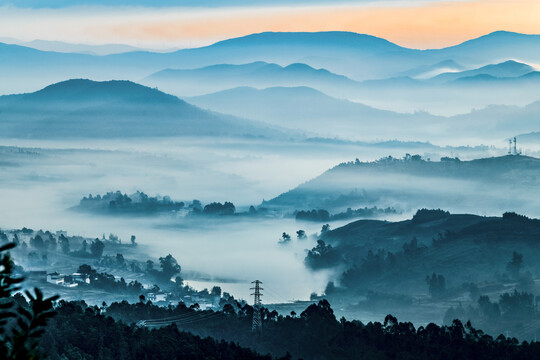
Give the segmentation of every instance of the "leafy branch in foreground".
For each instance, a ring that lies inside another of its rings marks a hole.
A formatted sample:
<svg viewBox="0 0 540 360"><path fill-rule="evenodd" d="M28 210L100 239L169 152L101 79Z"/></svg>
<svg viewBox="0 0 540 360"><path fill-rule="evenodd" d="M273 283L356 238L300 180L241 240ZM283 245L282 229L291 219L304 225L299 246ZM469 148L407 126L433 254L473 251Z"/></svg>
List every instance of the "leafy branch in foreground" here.
<svg viewBox="0 0 540 360"><path fill-rule="evenodd" d="M39 359L39 353L38 342L45 329L47 322L55 313L53 303L60 297L56 296L44 298L42 293L38 288L34 288L34 295L29 291L24 292L30 301L28 305L25 300L17 301L16 297L21 295L13 294L20 290L20 284L25 278L14 275L15 265L8 251L17 245L14 243L9 243L0 247L0 290L0 359Z"/></svg>

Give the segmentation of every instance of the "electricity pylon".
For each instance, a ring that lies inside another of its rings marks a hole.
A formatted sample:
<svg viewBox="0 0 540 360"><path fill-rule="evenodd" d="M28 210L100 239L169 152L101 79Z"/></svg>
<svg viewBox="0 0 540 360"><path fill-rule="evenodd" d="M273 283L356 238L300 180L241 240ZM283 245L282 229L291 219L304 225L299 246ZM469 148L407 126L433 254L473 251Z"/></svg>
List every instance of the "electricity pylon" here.
<svg viewBox="0 0 540 360"><path fill-rule="evenodd" d="M249 290L254 290L254 293L250 294L254 296L253 314L252 327L252 332L259 332L262 330L261 307L261 296L262 296L261 292L263 288L259 286L263 283L257 279L251 283L256 285Z"/></svg>

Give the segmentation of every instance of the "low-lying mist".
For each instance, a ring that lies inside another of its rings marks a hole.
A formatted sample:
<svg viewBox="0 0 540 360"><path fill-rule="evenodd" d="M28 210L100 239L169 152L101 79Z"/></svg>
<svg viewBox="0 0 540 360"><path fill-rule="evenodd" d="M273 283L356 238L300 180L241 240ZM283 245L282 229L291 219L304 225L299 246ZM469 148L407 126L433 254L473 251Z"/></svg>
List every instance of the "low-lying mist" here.
<svg viewBox="0 0 540 360"><path fill-rule="evenodd" d="M0 228L29 228L55 231L64 230L71 234L95 238L112 233L127 242L133 234L146 255L156 258L171 253L181 264L188 283L196 287L218 284L238 297L249 298L249 281L259 278L273 291L264 301L279 302L295 299L308 299L312 292L322 293L333 271L312 272L304 266L305 251L316 245L316 236L310 236L321 231L321 222L296 222L292 213L266 218L188 218L172 214L151 217L101 216L70 210L84 197L118 190L130 194L138 190L150 195L170 196L172 200L190 202L196 198L203 203L231 201L241 211L246 211L250 205L256 206L313 178L339 163L357 158L363 161L371 161L387 155L401 157L407 152L434 158L459 155L463 159L502 154L506 150L485 147L471 148L441 148L429 144L409 143L392 143L373 145L327 141L300 142L222 139L168 138L162 139L42 141L26 140L1 140L0 165L2 172L0 183ZM283 232L291 234L293 239L289 244L277 244ZM454 207L452 196L441 199L440 207ZM298 229L305 230L308 238L300 241L294 235ZM345 224L348 220L331 223L332 228ZM296 210L310 210L299 203ZM481 207L478 211L499 212ZM406 218L410 213L402 213L397 218ZM430 185L416 182L416 188ZM403 188L411 185L404 181Z"/></svg>

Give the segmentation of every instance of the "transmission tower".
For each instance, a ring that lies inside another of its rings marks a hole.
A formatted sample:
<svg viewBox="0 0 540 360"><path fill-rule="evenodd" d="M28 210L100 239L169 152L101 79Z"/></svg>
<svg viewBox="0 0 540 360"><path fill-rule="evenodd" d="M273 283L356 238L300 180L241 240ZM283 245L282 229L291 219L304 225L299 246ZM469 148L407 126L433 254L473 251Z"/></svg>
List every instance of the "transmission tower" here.
<svg viewBox="0 0 540 360"><path fill-rule="evenodd" d="M259 332L262 330L261 307L261 295L262 297L261 291L264 289L260 286L263 282L256 280L251 283L256 285L249 290L254 290L254 293L250 294L254 296L253 316L252 325L252 332Z"/></svg>

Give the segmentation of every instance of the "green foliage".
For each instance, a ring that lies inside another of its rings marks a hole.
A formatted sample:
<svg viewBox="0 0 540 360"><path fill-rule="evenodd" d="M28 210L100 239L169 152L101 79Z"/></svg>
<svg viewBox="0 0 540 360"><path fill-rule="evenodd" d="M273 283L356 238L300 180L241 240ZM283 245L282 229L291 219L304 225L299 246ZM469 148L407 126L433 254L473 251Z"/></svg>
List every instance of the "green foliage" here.
<svg viewBox="0 0 540 360"><path fill-rule="evenodd" d="M101 241L99 239L95 239L91 244L90 246L90 250L93 256L97 258L99 258L102 256L105 246L105 244Z"/></svg>
<svg viewBox="0 0 540 360"><path fill-rule="evenodd" d="M290 242L291 241L291 237L288 233L284 232L283 232L281 237L278 242L281 244L286 244Z"/></svg>
<svg viewBox="0 0 540 360"><path fill-rule="evenodd" d="M297 212L295 216L296 220L305 220L312 221L325 222L330 220L330 215L328 211L323 209L316 210L314 209L310 211L306 211L302 210Z"/></svg>
<svg viewBox="0 0 540 360"><path fill-rule="evenodd" d="M37 250L41 251L46 249L44 241L40 235L37 235L30 240L30 245Z"/></svg>
<svg viewBox="0 0 540 360"><path fill-rule="evenodd" d="M178 210L184 208L184 202L173 202L169 196L159 197L151 197L144 193L138 191L130 196L119 191L114 192L109 192L101 197L101 195L84 197L80 202L79 208L88 211L115 213L153 213Z"/></svg>
<svg viewBox="0 0 540 360"><path fill-rule="evenodd" d="M10 255L6 252L16 247L15 243L9 243L0 247L1 260L0 273L0 299L8 298L12 293L17 291L20 289L19 285L24 279L20 277L13 277L13 273L15 265Z"/></svg>
<svg viewBox="0 0 540 360"><path fill-rule="evenodd" d="M149 259L146 263L146 272L154 278L158 283L163 284L170 285L172 278L176 276L181 279L180 272L181 274L181 267L178 263L176 259L170 254L166 255L168 256L158 258L161 266L161 271L156 270L154 267L154 262Z"/></svg>
<svg viewBox="0 0 540 360"><path fill-rule="evenodd" d="M87 275L90 279L90 285L80 284L78 286L88 286L103 290L108 292L123 293L138 295L143 291L143 287L141 283L136 280L126 283L123 277L118 281L112 274L103 273L99 273L89 265L85 264L78 267L77 273Z"/></svg>
<svg viewBox="0 0 540 360"><path fill-rule="evenodd" d="M61 247L62 252L65 254L69 254L70 250L70 245L69 240L67 237L62 234L61 234L59 238L59 242Z"/></svg>
<svg viewBox="0 0 540 360"><path fill-rule="evenodd" d="M523 264L523 254L514 251L512 256L512 260L507 263L506 268L507 271L511 277L515 279L519 278L519 274L522 266Z"/></svg>
<svg viewBox="0 0 540 360"><path fill-rule="evenodd" d="M203 213L209 215L234 215L236 209L235 208L234 204L230 202L226 202L222 204L218 202L214 202L204 206Z"/></svg>
<svg viewBox="0 0 540 360"><path fill-rule="evenodd" d="M171 280L172 277L180 273L181 271L181 267L178 263L176 259L170 254L169 254L165 257L160 257L159 259L162 270L161 272L161 276L162 280L167 282Z"/></svg>
<svg viewBox="0 0 540 360"><path fill-rule="evenodd" d="M445 323L450 323L453 319L470 320L476 325L491 333L499 333L505 331L510 331L518 333L524 330L523 323L528 323L530 327L534 329L534 324L538 321L539 316L535 309L533 293L514 291L501 294L498 302L492 302L487 295L480 296L477 302L477 306L470 306L466 308L460 306L448 309L444 318Z"/></svg>
<svg viewBox="0 0 540 360"><path fill-rule="evenodd" d="M254 338L251 329L252 306L227 304L222 312L196 311L181 305L166 308L144 303L130 304L126 302L110 304L106 314L130 324L145 319L178 318L177 327L189 332L226 340L254 350L260 353L269 353L276 357L288 353L293 358L346 360L351 359L486 359L536 359L540 351L540 343L529 343L518 344L517 340L501 336L495 339L472 327L471 323L463 323L458 320L450 322L449 326L438 326L434 324L416 328L409 322L399 322L394 316L388 315L383 324L376 322L365 324L358 321L337 320L328 301L323 300L309 306L298 316L282 316L265 308L261 308L263 332ZM154 340L157 335L162 336L162 340L154 345L163 347L170 353L172 349L163 337L175 338L169 331L170 327L164 327L154 334L155 329L148 334L152 340L142 340L137 333L127 332L117 332L112 341L124 345L128 355L132 356L131 349L141 348L139 344ZM91 329L97 320L84 322L84 333L94 333ZM87 317L96 311L77 311ZM115 328L112 323L106 327L99 327L105 331ZM89 343L84 349L95 351ZM204 353L198 357L204 359Z"/></svg>
<svg viewBox="0 0 540 360"><path fill-rule="evenodd" d="M423 208L418 210L412 219L412 223L416 225L428 222L446 218L450 216L450 212L439 209L427 209Z"/></svg>
<svg viewBox="0 0 540 360"><path fill-rule="evenodd" d="M173 324L152 330L129 325L100 314L100 308L87 306L82 302L67 302L61 301L57 309L58 314L48 328L46 333L41 342L41 347L51 360L70 359L88 359L117 360L145 359L166 360L175 359L198 360L214 359L227 360L245 359L250 360L271 360L270 356L261 356L252 351L229 342L215 340L208 337L204 338L182 331ZM116 314L120 311L130 311L138 316L147 316L146 310L163 313L167 312L167 308L161 308L141 303L130 305L126 303L114 303L107 310L107 314L111 313ZM182 311L196 312L183 307Z"/></svg>
<svg viewBox="0 0 540 360"><path fill-rule="evenodd" d="M518 214L514 212L505 212L502 217L503 217L504 220L520 222L527 222L531 220L531 219L526 216Z"/></svg>
<svg viewBox="0 0 540 360"><path fill-rule="evenodd" d="M433 299L434 298L440 298L444 296L445 295L446 287L446 281L443 275L438 275L434 273L430 276L432 277L428 276L426 278L426 284L427 282L429 288L429 292Z"/></svg>
<svg viewBox="0 0 540 360"><path fill-rule="evenodd" d="M53 304L59 296L44 298L42 292L36 287L33 294L29 291L24 292L30 301L29 305L21 296L13 296L14 292L20 290L19 284L24 280L22 278L13 276L14 264L9 254L4 252L14 248L15 243L10 243L0 247L2 266L0 272L0 340L0 358L18 360L39 359L39 349L38 345L40 338L44 332L49 319L54 316Z"/></svg>
<svg viewBox="0 0 540 360"><path fill-rule="evenodd" d="M395 209L388 207L384 209L375 206L370 208L366 207L353 210L352 208L348 208L345 212L334 214L330 214L326 209L312 210L305 210L297 211L295 216L296 220L312 221L317 222L323 222L341 220L361 217L366 218L370 218L385 214L396 214L397 212Z"/></svg>
<svg viewBox="0 0 540 360"><path fill-rule="evenodd" d="M313 269L319 269L331 267L338 265L341 261L341 257L339 253L329 244L328 245L322 240L318 240L317 245L313 249L309 250L305 259L306 265Z"/></svg>

